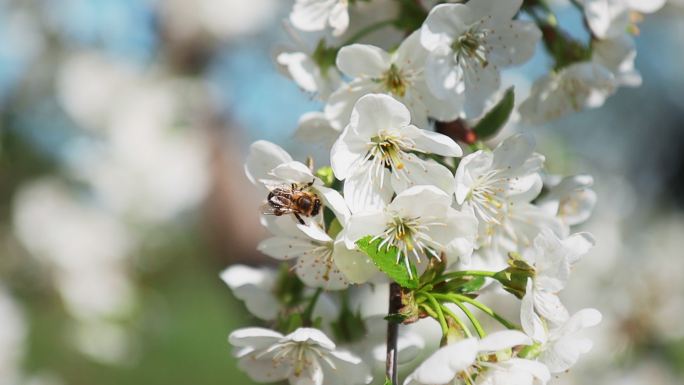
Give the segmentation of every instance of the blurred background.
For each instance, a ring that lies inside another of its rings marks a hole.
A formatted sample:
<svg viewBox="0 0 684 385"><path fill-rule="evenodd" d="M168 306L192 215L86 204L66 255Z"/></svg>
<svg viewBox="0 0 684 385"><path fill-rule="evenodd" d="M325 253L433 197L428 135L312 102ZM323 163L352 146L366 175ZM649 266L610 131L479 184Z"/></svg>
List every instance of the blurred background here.
<svg viewBox="0 0 684 385"><path fill-rule="evenodd" d="M249 143L259 138L275 141L301 160L309 153L325 160L325 151L293 136L300 114L322 106L295 86L273 63L274 53L288 42L281 25L292 4L290 0L0 0L0 385L250 384L236 368L225 336L252 319L219 278L220 270L232 263L258 264L267 262L254 249L265 234L258 224L257 208L261 201L244 176L242 164ZM684 6L674 1L641 23L636 64L643 77L643 87L620 89L603 108L573 115L542 127L511 127L535 133L551 173L594 175L599 199L593 218L582 227L596 235L597 247L579 265L564 297L572 311L589 306L602 310L605 321L591 332L597 344L591 354L562 379L565 384L681 384L684 373L684 109ZM534 78L548 70L542 53L529 64L507 74L520 101ZM560 21L580 31L581 17L560 2ZM392 13L391 0L381 1L382 12Z"/></svg>

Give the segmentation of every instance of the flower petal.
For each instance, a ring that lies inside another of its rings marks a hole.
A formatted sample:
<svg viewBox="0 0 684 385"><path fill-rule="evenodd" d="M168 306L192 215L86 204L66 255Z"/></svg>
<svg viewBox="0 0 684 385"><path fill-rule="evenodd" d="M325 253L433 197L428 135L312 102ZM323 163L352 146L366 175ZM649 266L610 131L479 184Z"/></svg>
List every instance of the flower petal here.
<svg viewBox="0 0 684 385"><path fill-rule="evenodd" d="M349 25L349 20L348 5L346 1L337 1L335 5L330 12L329 20L329 24L333 27L333 35L338 36L342 35L347 29Z"/></svg>
<svg viewBox="0 0 684 385"><path fill-rule="evenodd" d="M372 79L360 78L354 80L348 84L344 85L340 87L330 95L324 108L324 112L326 117L334 129L341 130L349 124L351 115L355 104L362 96L372 93L382 92L382 87L379 83L375 82ZM364 139L371 139L369 137Z"/></svg>
<svg viewBox="0 0 684 385"><path fill-rule="evenodd" d="M325 349L330 350L335 349L335 345L333 341L324 333L320 330L313 328L304 327L300 327L293 332L285 336L284 339L289 340L295 342L308 344L313 345L317 345Z"/></svg>
<svg viewBox="0 0 684 385"><path fill-rule="evenodd" d="M299 0L296 1L290 14L290 22L298 29L305 31L314 31L323 30L325 27L332 10L336 2L311 0Z"/></svg>
<svg viewBox="0 0 684 385"><path fill-rule="evenodd" d="M508 0L504 2L497 0L470 0L467 5L471 12L472 16L475 20L487 19L491 19L490 24L491 22L506 21L511 20L519 10L522 4L522 0Z"/></svg>
<svg viewBox="0 0 684 385"><path fill-rule="evenodd" d="M295 265L296 273L303 283L311 287L322 288L328 290L339 290L344 289L349 285L345 275L339 269L332 254L326 251L322 251L318 253L312 252L301 256Z"/></svg>
<svg viewBox="0 0 684 385"><path fill-rule="evenodd" d="M404 190L395 197L388 208L393 212L397 212L400 216L416 218L427 217L444 217L450 207L452 199L450 195L432 185L417 185Z"/></svg>
<svg viewBox="0 0 684 385"><path fill-rule="evenodd" d="M280 260L287 260L298 257L310 252L314 248L318 246L314 242L302 239L287 237L282 237L278 236L265 239L258 244L257 250L273 258Z"/></svg>
<svg viewBox="0 0 684 385"><path fill-rule="evenodd" d="M388 70L391 64L391 58L389 54L380 48L371 45L361 44L353 44L341 48L337 56L336 63L339 69L346 75L353 78L365 77L376 78L380 78L384 72Z"/></svg>
<svg viewBox="0 0 684 385"><path fill-rule="evenodd" d="M402 128L410 124L411 118L409 110L400 102L390 96L383 94L368 94L360 98L354 106L350 120L350 127L360 136L366 138L371 138L377 135L381 130L396 129Z"/></svg>
<svg viewBox="0 0 684 385"><path fill-rule="evenodd" d="M305 91L313 93L318 91L318 84L315 75L318 69L316 63L306 54L302 52L283 52L278 55L276 59L278 63L286 67L289 74L297 85Z"/></svg>
<svg viewBox="0 0 684 385"><path fill-rule="evenodd" d="M307 166L300 162L296 161L293 161L281 164L274 168L270 173L270 175L285 182L299 184L307 184L318 180Z"/></svg>
<svg viewBox="0 0 684 385"><path fill-rule="evenodd" d="M535 308L539 315L544 318L557 325L564 323L569 317L568 311L561 302L559 297L555 294L536 290L533 293Z"/></svg>
<svg viewBox="0 0 684 385"><path fill-rule="evenodd" d="M464 108L464 116L467 118L475 118L481 116L488 100L499 88L501 83L499 70L493 63L486 66L475 65L464 67L464 76L465 90L464 95L465 99Z"/></svg>
<svg viewBox="0 0 684 385"><path fill-rule="evenodd" d="M533 55L537 44L541 37L541 32L534 23L514 20L507 24L499 26L496 33L488 36L486 44L490 47L490 53L488 57L489 62L500 67L505 67L519 65L528 61Z"/></svg>
<svg viewBox="0 0 684 385"><path fill-rule="evenodd" d="M471 338L445 346L439 349L425 360L407 379L405 384L411 384L415 383L422 384L440 385L447 384L454 380L457 374L473 364L477 355L478 340Z"/></svg>
<svg viewBox="0 0 684 385"><path fill-rule="evenodd" d="M299 119L297 129L295 133L295 138L301 141L321 144L330 149L334 143L338 138L341 132L340 130L334 128L331 123L327 118L324 113L317 111L304 113Z"/></svg>
<svg viewBox="0 0 684 385"><path fill-rule="evenodd" d="M535 341L542 343L546 342L547 338L547 333L540 317L534 312L534 300L532 279L528 279L526 290L526 292L522 299L520 312L521 324L523 331Z"/></svg>
<svg viewBox="0 0 684 385"><path fill-rule="evenodd" d="M359 284L367 282L372 277L378 273L379 271L367 255L357 250L351 249L347 247L342 238L334 244L334 257L335 263L340 271L343 273L347 280L353 283Z"/></svg>
<svg viewBox="0 0 684 385"><path fill-rule="evenodd" d="M426 61L425 72L425 81L430 92L437 98L443 100L449 100L454 106L459 115L463 112L465 100L465 95L463 92L464 79L461 72L456 70L452 58L452 51L448 49L436 50L430 53Z"/></svg>
<svg viewBox="0 0 684 385"><path fill-rule="evenodd" d="M664 6L667 0L625 0L630 9L636 10L641 13L652 13L658 10Z"/></svg>
<svg viewBox="0 0 684 385"><path fill-rule="evenodd" d="M515 330L502 330L490 334L484 338L479 342L478 349L481 352L495 352L521 345L530 345L534 342L525 333Z"/></svg>
<svg viewBox="0 0 684 385"><path fill-rule="evenodd" d="M269 329L257 327L249 327L235 330L229 335L228 339L230 344L236 347L249 347L255 349L262 349L268 347L277 342L284 336L282 334Z"/></svg>
<svg viewBox="0 0 684 385"><path fill-rule="evenodd" d="M272 353L262 356L259 355L260 352L254 352L242 357L241 357L238 363L238 367L248 375L253 381L260 382L275 382L283 380L287 378L292 370L292 366L285 362L276 362L273 358Z"/></svg>
<svg viewBox="0 0 684 385"><path fill-rule="evenodd" d="M286 151L276 144L264 140L260 140L253 143L250 147L249 153L246 160L245 167L245 172L248 178L252 183L257 184L257 180L268 178L268 173L280 164L292 161L291 157Z"/></svg>
<svg viewBox="0 0 684 385"><path fill-rule="evenodd" d="M356 170L356 172L345 180L343 189L345 200L352 214L366 211L379 209L385 207L393 195L392 184L388 182L391 178L390 172L384 168L380 171L383 175L376 177L371 177L369 167L364 167Z"/></svg>
<svg viewBox="0 0 684 385"><path fill-rule="evenodd" d="M368 212L368 211L352 215L346 227L345 226L344 239L349 250L355 248L355 242L366 236L374 236L382 233L386 226L388 219L382 211Z"/></svg>
<svg viewBox="0 0 684 385"><path fill-rule="evenodd" d="M401 130L402 134L413 141L415 144L415 149L423 152L452 157L461 157L463 152L459 145L451 138L445 135L416 127L411 125L406 127Z"/></svg>
<svg viewBox="0 0 684 385"><path fill-rule="evenodd" d="M320 195L321 198L329 209L331 209L338 219L342 224L346 223L350 215L350 210L341 194L336 190L323 186L315 186L315 188Z"/></svg>
<svg viewBox="0 0 684 385"><path fill-rule="evenodd" d="M458 36L468 28L472 20L469 8L462 4L441 4L432 8L421 28L420 42L429 52L439 47L447 46L451 45L454 36Z"/></svg>
<svg viewBox="0 0 684 385"><path fill-rule="evenodd" d="M391 176L391 182L392 186L396 192L401 192L413 186L426 185L433 185L450 195L454 193L453 175L449 169L433 160L424 160L418 157L414 154L407 154L404 160L404 167L401 174L395 172Z"/></svg>
<svg viewBox="0 0 684 385"><path fill-rule="evenodd" d="M220 274L221 278L231 289L234 296L244 302L249 312L259 318L265 320L274 320L279 310L279 305L277 300L271 292L273 281L275 277L273 271L265 268L254 268L243 265L233 265L226 269Z"/></svg>
<svg viewBox="0 0 684 385"><path fill-rule="evenodd" d="M347 126L332 147L330 157L332 168L336 178L340 180L345 180L352 174L356 172L367 151L367 142L358 136Z"/></svg>

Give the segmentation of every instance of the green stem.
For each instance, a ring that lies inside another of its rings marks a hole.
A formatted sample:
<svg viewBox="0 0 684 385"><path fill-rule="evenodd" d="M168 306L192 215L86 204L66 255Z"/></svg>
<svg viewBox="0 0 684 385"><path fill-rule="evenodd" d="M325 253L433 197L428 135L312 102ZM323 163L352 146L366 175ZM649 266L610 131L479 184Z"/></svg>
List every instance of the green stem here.
<svg viewBox="0 0 684 385"><path fill-rule="evenodd" d="M477 270L461 270L463 271L458 271L444 274L440 277L437 282L440 282L446 280L468 276L480 276L484 277L495 278L496 272L485 271Z"/></svg>
<svg viewBox="0 0 684 385"><path fill-rule="evenodd" d="M473 314L462 302L458 301L454 301L455 304L460 308L470 321L471 323L474 327L477 333L480 338L484 337L486 334L484 330L481 325L477 319Z"/></svg>
<svg viewBox="0 0 684 385"><path fill-rule="evenodd" d="M344 42L343 42L341 46L346 46L352 44L356 42L363 37L375 31L390 25L394 24L397 20L391 19L392 20L387 20L372 24L358 31Z"/></svg>
<svg viewBox="0 0 684 385"><path fill-rule="evenodd" d="M499 322L504 326L509 329L513 329L520 330L520 327L512 323L503 317L487 306L478 301L464 295L453 293L448 295L458 301L460 301L468 303L474 306L486 314L493 318Z"/></svg>
<svg viewBox="0 0 684 385"><path fill-rule="evenodd" d="M442 329L442 333L445 337L448 332L448 326L446 320L442 311L442 307L432 294L425 293L425 295L432 306L434 310L438 316L437 320L438 320Z"/></svg>
<svg viewBox="0 0 684 385"><path fill-rule="evenodd" d="M427 304L423 304L419 306L431 317L437 319L438 317L437 313L428 305Z"/></svg>
<svg viewBox="0 0 684 385"><path fill-rule="evenodd" d="M309 326L313 325L313 320L311 319L313 311L317 301L321 294L323 290L322 288L318 288L315 292L305 310L304 311L302 315L303 322L307 324Z"/></svg>
<svg viewBox="0 0 684 385"><path fill-rule="evenodd" d="M467 337L471 337L472 335L469 329L465 323L449 309L446 305L442 304L441 307L442 307L442 311L452 318L459 326L464 332L465 333Z"/></svg>

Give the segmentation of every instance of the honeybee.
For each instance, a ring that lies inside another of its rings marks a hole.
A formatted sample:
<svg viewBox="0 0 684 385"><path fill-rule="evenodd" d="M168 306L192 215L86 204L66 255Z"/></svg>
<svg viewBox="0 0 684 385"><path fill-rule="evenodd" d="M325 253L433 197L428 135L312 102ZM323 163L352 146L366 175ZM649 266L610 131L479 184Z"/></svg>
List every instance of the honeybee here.
<svg viewBox="0 0 684 385"><path fill-rule="evenodd" d="M305 223L302 217L312 217L317 215L320 211L322 203L319 197L306 189L314 184L312 182L302 187L295 184L274 187L268 194L266 203L262 207L262 214L280 216L287 214L293 214L299 223L304 225Z"/></svg>

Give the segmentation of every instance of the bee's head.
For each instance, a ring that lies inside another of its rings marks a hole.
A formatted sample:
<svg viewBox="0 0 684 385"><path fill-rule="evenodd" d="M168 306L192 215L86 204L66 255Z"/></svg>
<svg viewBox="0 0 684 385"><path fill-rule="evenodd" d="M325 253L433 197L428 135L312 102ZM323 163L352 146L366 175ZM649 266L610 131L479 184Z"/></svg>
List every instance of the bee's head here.
<svg viewBox="0 0 684 385"><path fill-rule="evenodd" d="M313 202L313 205L311 213L312 216L316 216L320 211L321 206L321 202L320 199L316 198Z"/></svg>

